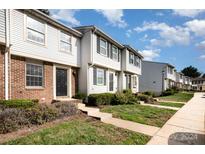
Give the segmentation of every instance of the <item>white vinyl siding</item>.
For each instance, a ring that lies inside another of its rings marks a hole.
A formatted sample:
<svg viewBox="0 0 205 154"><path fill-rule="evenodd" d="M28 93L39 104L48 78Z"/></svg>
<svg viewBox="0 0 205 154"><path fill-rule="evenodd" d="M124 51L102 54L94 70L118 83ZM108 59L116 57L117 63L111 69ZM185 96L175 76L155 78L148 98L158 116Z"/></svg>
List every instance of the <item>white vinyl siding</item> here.
<svg viewBox="0 0 205 154"><path fill-rule="evenodd" d="M101 38L100 41L100 54L105 55L106 57L107 53L107 41L105 41L105 40Z"/></svg>
<svg viewBox="0 0 205 154"><path fill-rule="evenodd" d="M27 39L30 41L44 45L45 43L45 24L42 23L28 16L27 17Z"/></svg>
<svg viewBox="0 0 205 154"><path fill-rule="evenodd" d="M72 52L72 51L71 36L62 32L60 32L60 51L68 52Z"/></svg>
<svg viewBox="0 0 205 154"><path fill-rule="evenodd" d="M118 54L119 56L118 52L118 48L116 46L112 45L112 59L116 61L118 61Z"/></svg>
<svg viewBox="0 0 205 154"><path fill-rule="evenodd" d="M5 43L5 39L6 31L5 33L6 29L5 27L6 27L5 23L6 25L5 14L5 10L4 9L0 9L0 42L2 37L2 39Z"/></svg>
<svg viewBox="0 0 205 154"><path fill-rule="evenodd" d="M26 66L26 86L29 87L42 87L43 85L43 65L35 64L27 63Z"/></svg>

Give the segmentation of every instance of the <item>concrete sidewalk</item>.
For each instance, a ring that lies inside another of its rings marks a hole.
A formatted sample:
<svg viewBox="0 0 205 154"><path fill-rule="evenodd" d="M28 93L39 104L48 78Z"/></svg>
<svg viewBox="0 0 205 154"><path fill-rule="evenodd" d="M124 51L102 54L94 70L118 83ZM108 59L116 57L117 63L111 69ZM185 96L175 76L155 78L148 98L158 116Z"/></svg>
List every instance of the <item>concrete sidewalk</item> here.
<svg viewBox="0 0 205 154"><path fill-rule="evenodd" d="M169 119L166 123L152 138L148 143L150 145L154 144L158 145L179 144L205 144L205 93L195 93L193 98L182 107L174 116Z"/></svg>

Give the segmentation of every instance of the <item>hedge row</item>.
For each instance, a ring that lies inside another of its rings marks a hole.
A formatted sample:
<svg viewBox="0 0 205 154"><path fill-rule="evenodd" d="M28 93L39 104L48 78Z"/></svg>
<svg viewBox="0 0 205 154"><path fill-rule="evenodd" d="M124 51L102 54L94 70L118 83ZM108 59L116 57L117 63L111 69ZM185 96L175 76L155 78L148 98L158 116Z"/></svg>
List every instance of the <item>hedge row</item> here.
<svg viewBox="0 0 205 154"><path fill-rule="evenodd" d="M14 104L17 104L17 102L21 102L20 105L14 105L10 105L11 101L2 103L1 102L0 111L0 133L6 133L11 132L23 127L28 126L28 127L32 125L39 125L49 121L51 121L61 117L75 115L78 111L75 104L69 103L63 102L65 103L60 103L60 102L52 104L53 105L37 104L33 105L31 102L27 101L23 101L17 100L16 103L13 99L12 102L14 102ZM8 107L12 106L12 108Z"/></svg>
<svg viewBox="0 0 205 154"><path fill-rule="evenodd" d="M110 105L128 104L133 104L138 103L138 100L136 96L135 98L135 96L130 90L126 90L126 91L114 93L115 94L111 93L106 93L96 94L92 94L88 96L88 100L87 105L93 106Z"/></svg>

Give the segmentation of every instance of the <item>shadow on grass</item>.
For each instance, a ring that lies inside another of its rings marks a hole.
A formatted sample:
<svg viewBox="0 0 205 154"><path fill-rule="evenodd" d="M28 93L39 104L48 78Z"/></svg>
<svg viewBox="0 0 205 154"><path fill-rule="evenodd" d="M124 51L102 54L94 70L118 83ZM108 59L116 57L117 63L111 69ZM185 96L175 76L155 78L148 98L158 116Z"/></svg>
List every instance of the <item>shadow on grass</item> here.
<svg viewBox="0 0 205 154"><path fill-rule="evenodd" d="M179 132L175 133L169 136L168 143L170 145L205 145L205 136L204 134L200 134L185 132Z"/></svg>

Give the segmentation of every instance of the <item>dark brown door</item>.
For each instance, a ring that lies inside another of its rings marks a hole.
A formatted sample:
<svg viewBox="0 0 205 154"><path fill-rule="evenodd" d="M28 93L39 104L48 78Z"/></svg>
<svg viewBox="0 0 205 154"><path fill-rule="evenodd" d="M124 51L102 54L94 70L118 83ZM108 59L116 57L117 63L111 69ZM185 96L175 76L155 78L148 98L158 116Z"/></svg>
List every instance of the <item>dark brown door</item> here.
<svg viewBox="0 0 205 154"><path fill-rule="evenodd" d="M56 71L56 96L67 96L67 71L68 70L64 69L57 68Z"/></svg>

